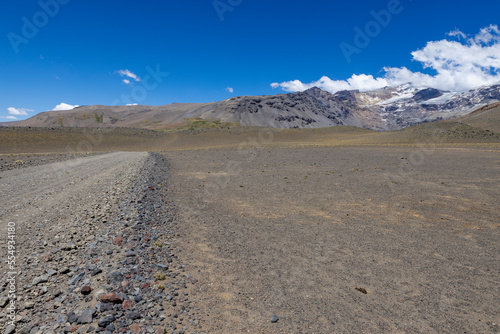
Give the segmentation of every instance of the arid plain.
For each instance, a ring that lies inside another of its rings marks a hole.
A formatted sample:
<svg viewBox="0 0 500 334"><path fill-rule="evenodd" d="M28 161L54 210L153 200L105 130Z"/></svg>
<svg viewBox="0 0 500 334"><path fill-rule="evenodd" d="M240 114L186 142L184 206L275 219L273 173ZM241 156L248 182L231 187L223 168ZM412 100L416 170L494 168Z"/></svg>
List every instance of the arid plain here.
<svg viewBox="0 0 500 334"><path fill-rule="evenodd" d="M150 328L182 328L191 316L182 321L182 312L195 309L200 323L186 325L185 333L201 332L328 333L392 332L397 333L498 333L500 329L500 284L498 280L500 269L500 206L500 139L497 109L479 111L461 120L422 124L400 131L382 133L348 127L308 130L275 130L260 128L199 129L167 132L127 129L70 129L0 128L1 183L15 188L15 177L33 174L57 160L69 170L72 166L60 161L78 156L87 187L102 174L106 187L120 183L120 176L98 168L91 172L92 165L123 170L127 155L93 154L112 151L155 152L162 154L146 171L162 171L162 181L150 179L147 190L164 187L169 209L174 207L175 238L169 240L169 249L174 250L182 266L169 268L168 277L151 276L151 287L159 295L182 267L181 275L188 277L189 307L177 310L182 301L161 301L157 310L165 316ZM20 228L43 221L47 224L63 224L50 214L46 217L22 216L23 206L7 200L6 217L19 220ZM106 202L110 209L107 215L116 218L117 228L105 235L122 237L125 246L128 234L120 232L120 216L114 211L125 194L118 190ZM41 299L29 290L22 300L34 302L25 309L26 324L45 325L29 316L44 307ZM65 293L76 311L98 303L98 298L70 297L81 290ZM81 263L79 270L95 270L84 267L86 240L94 240L91 236L76 243L75 263ZM77 196L79 183L72 183L70 171L62 174L69 187L59 184L53 186ZM105 284L98 275L85 282L95 291ZM28 187L13 191L19 199L37 191ZM69 208L61 207L59 219L72 215ZM38 242L51 243L50 234L42 233ZM92 323L75 325L85 329L92 325L99 327L97 315ZM48 278L48 289L53 289L59 275ZM131 154L130 158L138 166L145 157ZM126 329L135 324L128 318L119 323ZM20 235L22 245L30 245L29 235ZM115 308L116 319L127 314ZM46 268L40 262L38 271L41 275ZM47 199L36 200L41 209ZM135 272L130 268L130 279L133 283ZM98 228L85 233L98 235ZM57 328L74 325L68 321ZM159 196L154 204L163 205Z"/></svg>

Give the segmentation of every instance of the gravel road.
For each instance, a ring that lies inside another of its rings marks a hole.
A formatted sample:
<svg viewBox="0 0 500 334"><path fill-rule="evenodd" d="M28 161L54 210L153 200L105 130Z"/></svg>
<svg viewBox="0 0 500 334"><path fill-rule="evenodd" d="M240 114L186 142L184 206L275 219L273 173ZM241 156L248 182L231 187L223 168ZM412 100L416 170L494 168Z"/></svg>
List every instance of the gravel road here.
<svg viewBox="0 0 500 334"><path fill-rule="evenodd" d="M75 332L80 333L165 333L196 333L200 330L202 320L191 299L197 290L178 255L175 206L167 196L168 169L164 158L156 154L115 152L108 154L7 171L0 173L0 201L1 251L5 259L8 255L7 240L15 240L15 262L11 268L2 260L2 269L4 278L0 284L0 298L2 333L36 333L43 334ZM15 235L8 239L7 228L9 222L15 223ZM15 323L9 323L9 307L15 306ZM18 298L9 298L9 293L14 293Z"/></svg>

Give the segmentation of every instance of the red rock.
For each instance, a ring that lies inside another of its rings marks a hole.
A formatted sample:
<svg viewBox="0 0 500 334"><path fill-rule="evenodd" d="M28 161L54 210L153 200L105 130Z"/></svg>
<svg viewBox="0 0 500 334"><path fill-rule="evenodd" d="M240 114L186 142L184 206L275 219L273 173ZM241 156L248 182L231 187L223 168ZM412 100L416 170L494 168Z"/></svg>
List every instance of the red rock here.
<svg viewBox="0 0 500 334"><path fill-rule="evenodd" d="M163 328L158 326L154 326L153 328L154 330L154 334L164 334L165 332Z"/></svg>
<svg viewBox="0 0 500 334"><path fill-rule="evenodd" d="M132 308L133 304L134 303L130 300L124 300L122 304L122 308L125 310Z"/></svg>
<svg viewBox="0 0 500 334"><path fill-rule="evenodd" d="M120 236L116 236L114 240L113 239L113 244L116 245L121 246L123 241L122 237Z"/></svg>
<svg viewBox="0 0 500 334"><path fill-rule="evenodd" d="M77 325L73 326L70 330L70 332L75 332L78 328L78 326Z"/></svg>
<svg viewBox="0 0 500 334"><path fill-rule="evenodd" d="M112 292L113 293L104 294L99 297L99 298L101 302L110 303L121 303L123 302L123 298L119 296Z"/></svg>
<svg viewBox="0 0 500 334"><path fill-rule="evenodd" d="M86 295L90 294L90 293L92 290L90 286L84 286L82 287L80 292L84 295Z"/></svg>
<svg viewBox="0 0 500 334"><path fill-rule="evenodd" d="M140 325L138 324L133 324L128 327L131 332L134 333L141 333L141 329L142 329Z"/></svg>
<svg viewBox="0 0 500 334"><path fill-rule="evenodd" d="M145 289L149 288L150 284L148 283L146 283L142 285L141 288L141 289Z"/></svg>

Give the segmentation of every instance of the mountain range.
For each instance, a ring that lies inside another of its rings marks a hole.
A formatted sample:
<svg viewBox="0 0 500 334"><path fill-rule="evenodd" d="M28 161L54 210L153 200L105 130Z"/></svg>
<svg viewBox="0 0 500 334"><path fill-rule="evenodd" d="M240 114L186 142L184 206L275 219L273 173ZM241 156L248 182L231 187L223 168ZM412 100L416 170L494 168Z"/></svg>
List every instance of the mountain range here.
<svg viewBox="0 0 500 334"><path fill-rule="evenodd" d="M333 94L315 87L302 92L264 96L251 96L233 97L219 102L203 103L176 103L160 106L131 105L123 106L111 106L95 105L78 107L72 110L43 112L21 121L1 123L1 125L43 127L127 127L157 129L163 129L180 127L191 119L215 120L245 126L260 126L278 128L316 128L343 125L349 125L379 131L396 130L420 123L453 118L463 116L483 106L500 101L500 84L490 85L462 92L448 92L433 88L417 88L409 83L395 87L390 87L364 92L356 90L342 91Z"/></svg>

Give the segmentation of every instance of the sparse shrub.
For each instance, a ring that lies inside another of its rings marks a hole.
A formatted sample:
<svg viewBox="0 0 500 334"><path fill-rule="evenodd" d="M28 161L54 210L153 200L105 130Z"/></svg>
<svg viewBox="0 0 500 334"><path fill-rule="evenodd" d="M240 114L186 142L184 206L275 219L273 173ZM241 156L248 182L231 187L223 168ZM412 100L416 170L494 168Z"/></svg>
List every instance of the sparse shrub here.
<svg viewBox="0 0 500 334"><path fill-rule="evenodd" d="M165 280L166 278L166 274L159 272L158 271L155 275L155 278L160 281Z"/></svg>
<svg viewBox="0 0 500 334"><path fill-rule="evenodd" d="M80 120L87 120L91 118L90 113L83 113L78 115L77 116L76 114L75 119Z"/></svg>
<svg viewBox="0 0 500 334"><path fill-rule="evenodd" d="M93 114L94 117L97 123L103 123L103 118L104 114L101 114L100 116L96 114Z"/></svg>

